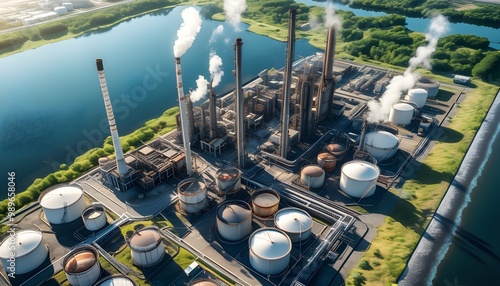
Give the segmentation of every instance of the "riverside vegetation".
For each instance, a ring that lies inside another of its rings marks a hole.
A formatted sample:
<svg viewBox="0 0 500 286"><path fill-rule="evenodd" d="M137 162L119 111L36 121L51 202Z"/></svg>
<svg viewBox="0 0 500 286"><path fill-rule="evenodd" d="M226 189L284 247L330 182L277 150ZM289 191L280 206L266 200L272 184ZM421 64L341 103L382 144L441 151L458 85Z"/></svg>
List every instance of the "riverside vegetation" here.
<svg viewBox="0 0 500 286"><path fill-rule="evenodd" d="M407 195L401 197L388 214L383 224L377 227L377 235L374 239L369 250L364 253L360 263L351 273L347 280L347 285L385 285L395 282L404 268L408 259L436 209L484 117L496 94L500 80L500 59L499 52L488 48L488 39L465 35L446 37L440 40L438 48L433 58L436 72L445 72L457 69L466 74L472 74L489 83L478 80L473 81L474 86L468 94L445 131L445 135L463 134L462 141L438 142L423 162L425 168L421 168L412 179L407 181L402 188ZM403 27L404 17L396 15L391 15L380 17L358 17L349 12L338 11L344 21L344 28L339 37L339 57L357 61L366 61L386 66L395 65L398 70L407 64L416 47L425 41L423 34L410 31ZM244 14L243 21L250 24L250 31L264 34L283 41L286 37L286 29L287 11L290 5L296 5L304 14L308 12L320 22L324 12L322 8L303 6L287 0L269 1L248 0L248 12ZM37 199L41 191L54 184L73 180L96 165L99 157L113 154L111 139L107 137L102 148L95 148L77 158L71 166L61 166L61 170L49 175L43 179L37 179L25 192L18 194L15 206L19 209ZM124 152L169 131L175 126L174 116L178 111L177 107L166 111L162 117L149 121L145 127L121 139ZM325 42L325 28L320 28L307 31L298 31L297 38L308 38L315 47L324 48ZM223 19L221 5L212 4L205 6L204 13L216 19ZM453 82L449 76L422 71L427 77L433 77L442 82ZM6 200L0 203L0 217L6 213ZM297 24L306 23L307 19L299 17ZM390 193L398 195L398 191L391 188ZM432 178L434 183L427 183L426 178ZM375 213L377 209L365 209Z"/></svg>

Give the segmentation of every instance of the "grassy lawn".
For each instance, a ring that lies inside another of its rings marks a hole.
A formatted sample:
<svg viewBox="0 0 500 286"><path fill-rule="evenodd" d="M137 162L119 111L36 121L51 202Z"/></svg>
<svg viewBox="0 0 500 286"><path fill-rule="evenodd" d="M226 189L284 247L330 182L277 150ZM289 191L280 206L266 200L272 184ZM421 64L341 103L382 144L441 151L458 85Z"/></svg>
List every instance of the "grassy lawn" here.
<svg viewBox="0 0 500 286"><path fill-rule="evenodd" d="M476 88L472 89L454 116L451 122L423 162L421 168L411 180L406 181L402 188L406 198L399 201L381 226L377 227L377 235L374 239L368 251L364 253L357 267L352 270L347 280L347 285L390 285L395 282L403 270L412 252L430 221L432 215L437 208L461 162L475 134L487 112L494 98L498 87L474 80ZM391 193L397 196L398 192L392 188ZM377 209L366 209L371 212Z"/></svg>

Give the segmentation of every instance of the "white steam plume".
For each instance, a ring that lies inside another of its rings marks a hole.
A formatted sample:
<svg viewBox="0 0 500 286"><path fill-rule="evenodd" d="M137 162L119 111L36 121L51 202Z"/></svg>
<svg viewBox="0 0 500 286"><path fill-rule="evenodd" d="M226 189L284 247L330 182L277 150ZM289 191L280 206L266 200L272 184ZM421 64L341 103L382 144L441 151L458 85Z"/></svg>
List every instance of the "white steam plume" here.
<svg viewBox="0 0 500 286"><path fill-rule="evenodd" d="M211 36L209 40L209 44L211 44L215 43L218 37L219 36L223 34L224 30L224 26L222 25L218 25L214 31L213 31Z"/></svg>
<svg viewBox="0 0 500 286"><path fill-rule="evenodd" d="M245 11L247 7L246 0L224 0L223 8L226 14L226 16L227 20L231 23L236 31L240 30L239 24L241 21L241 14Z"/></svg>
<svg viewBox="0 0 500 286"><path fill-rule="evenodd" d="M409 65L403 75L397 76L391 80L384 93L378 101L373 100L368 102L369 111L367 119L370 122L381 122L387 120L392 106L396 103L399 102L404 91L413 88L419 78L418 73L414 72L414 69L420 66L430 69L431 68L430 59L433 53L436 49L437 42L449 29L449 22L443 15L437 15L432 18L431 23L426 34L426 39L429 43L425 46L421 46L417 48L415 56L409 60Z"/></svg>
<svg viewBox="0 0 500 286"><path fill-rule="evenodd" d="M342 27L342 22L339 16L335 13L335 9L332 2L330 1L329 0L325 9L325 25L327 28L332 27L334 27L337 31L341 29Z"/></svg>
<svg viewBox="0 0 500 286"><path fill-rule="evenodd" d="M197 80L196 79L197 89L192 92L191 91L190 98L193 103L194 103L198 101L204 97L208 92L208 81L201 75L200 74Z"/></svg>
<svg viewBox="0 0 500 286"><path fill-rule="evenodd" d="M175 41L174 48L174 57L181 57L192 45L197 35L201 28L202 21L199 13L196 9L192 7L188 7L181 12L181 16L183 20L183 22L177 32L178 39Z"/></svg>
<svg viewBox="0 0 500 286"><path fill-rule="evenodd" d="M209 63L209 70L211 77L213 81L212 83L212 87L216 87L219 84L224 73L221 69L222 65L222 60L217 54L213 53L211 53Z"/></svg>

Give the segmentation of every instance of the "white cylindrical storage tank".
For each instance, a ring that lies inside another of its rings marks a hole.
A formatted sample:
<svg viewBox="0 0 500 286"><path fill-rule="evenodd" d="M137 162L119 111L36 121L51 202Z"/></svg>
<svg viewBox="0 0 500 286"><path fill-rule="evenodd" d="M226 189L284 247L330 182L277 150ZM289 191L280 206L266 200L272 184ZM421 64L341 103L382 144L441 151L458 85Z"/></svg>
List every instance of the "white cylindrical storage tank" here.
<svg viewBox="0 0 500 286"><path fill-rule="evenodd" d="M181 209L187 213L196 213L205 208L208 202L207 199L207 193L206 184L200 180L192 179L187 179L179 183L178 188L179 201Z"/></svg>
<svg viewBox="0 0 500 286"><path fill-rule="evenodd" d="M11 234L4 239L0 245L0 259L4 268L7 273L14 273L18 275L27 273L39 267L46 259L48 252L43 241L43 237L41 232L33 230L21 230ZM15 264L11 266L11 260L12 247L15 248L14 256Z"/></svg>
<svg viewBox="0 0 500 286"><path fill-rule="evenodd" d="M59 15L61 15L67 13L67 11L66 7L62 6L59 6L54 8L54 12L55 12Z"/></svg>
<svg viewBox="0 0 500 286"><path fill-rule="evenodd" d="M426 90L419 88L415 89L411 89L408 91L408 95L404 98L408 101L417 105L418 109L424 107L428 96L428 94Z"/></svg>
<svg viewBox="0 0 500 286"><path fill-rule="evenodd" d="M101 270L100 265L98 258L98 254L97 250L93 247L89 245L83 245L71 250L68 254L63 260L62 265L66 274L67 279L70 284L74 286L91 286L96 282L100 275Z"/></svg>
<svg viewBox="0 0 500 286"><path fill-rule="evenodd" d="M376 165L363 161L358 160L354 160L347 163L342 166L340 182L339 183L340 189L347 194L352 197L358 198L367 197L373 195L376 189L376 184L378 177L380 174L380 169Z"/></svg>
<svg viewBox="0 0 500 286"><path fill-rule="evenodd" d="M406 125L410 124L414 114L414 108L412 105L405 103L397 103L392 106L389 116L389 121L399 125Z"/></svg>
<svg viewBox="0 0 500 286"><path fill-rule="evenodd" d="M224 168L226 169L221 169L217 171L216 176L216 180L217 186L219 190L227 194L238 192L241 188L241 171L236 168Z"/></svg>
<svg viewBox="0 0 500 286"><path fill-rule="evenodd" d="M125 276L121 275L113 275L115 276L110 276L102 279L98 281L95 285L98 286L136 286L135 282L131 279Z"/></svg>
<svg viewBox="0 0 500 286"><path fill-rule="evenodd" d="M301 243L306 241L309 237L311 233L312 224L312 217L304 210L298 208L291 207L282 209L276 213L274 221L275 227L282 230L289 236L293 244L297 242Z"/></svg>
<svg viewBox="0 0 500 286"><path fill-rule="evenodd" d="M85 226L87 230L91 231L95 231L100 229L105 226L105 225L107 221L106 215L104 207L100 204L96 204L94 203L89 206L83 211L82 216L83 221Z"/></svg>
<svg viewBox="0 0 500 286"><path fill-rule="evenodd" d="M415 84L415 88L420 88L426 90L428 93L428 98L436 98L439 91L439 83L426 78L422 78Z"/></svg>
<svg viewBox="0 0 500 286"><path fill-rule="evenodd" d="M334 155L337 159L337 161L343 160L345 157L346 152L347 154L347 146L343 144L336 143L332 143L325 146L325 150L330 153Z"/></svg>
<svg viewBox="0 0 500 286"><path fill-rule="evenodd" d="M160 262L163 257L164 253L164 247L162 238L157 227L148 227L142 229L134 234L131 238L129 242L133 264L140 267L150 267Z"/></svg>
<svg viewBox="0 0 500 286"><path fill-rule="evenodd" d="M264 275L275 275L281 273L288 267L290 260L290 254L292 246L292 243L287 234L280 230L273 228L261 228L252 233L249 239L249 257L250 263L254 269Z"/></svg>
<svg viewBox="0 0 500 286"><path fill-rule="evenodd" d="M225 239L233 241L241 240L250 234L252 229L252 212L248 203L240 200L234 200L230 201L227 201L219 205L217 209L216 222L219 234Z"/></svg>
<svg viewBox="0 0 500 286"><path fill-rule="evenodd" d="M67 10L68 11L72 11L73 9L73 4L71 3L66 2L62 3L62 7L63 5Z"/></svg>
<svg viewBox="0 0 500 286"><path fill-rule="evenodd" d="M61 224L71 222L79 218L84 210L86 206L83 190L78 185L64 185L56 188L42 195L40 199L40 204L49 223L54 224Z"/></svg>
<svg viewBox="0 0 500 286"><path fill-rule="evenodd" d="M369 153L379 162L390 159L395 154L397 150L399 145L399 141L397 137L391 133L384 131L376 131L374 132L370 132L366 134L365 139L364 150Z"/></svg>
<svg viewBox="0 0 500 286"><path fill-rule="evenodd" d="M302 184L309 188L318 188L323 186L324 182L325 175L325 171L318 165L306 165L302 170L300 179Z"/></svg>
<svg viewBox="0 0 500 286"><path fill-rule="evenodd" d="M336 167L337 158L332 154L328 152L324 152L319 154L318 153L317 160L318 165L322 167L325 171L326 172L332 172Z"/></svg>
<svg viewBox="0 0 500 286"><path fill-rule="evenodd" d="M193 281L188 284L190 286L219 286L223 285L211 279L205 278L200 278L202 279L197 279Z"/></svg>
<svg viewBox="0 0 500 286"><path fill-rule="evenodd" d="M262 217L267 217L275 214L279 210L280 197L278 193L271 189L265 188L263 189L259 189L255 191L252 195L252 204L253 214Z"/></svg>

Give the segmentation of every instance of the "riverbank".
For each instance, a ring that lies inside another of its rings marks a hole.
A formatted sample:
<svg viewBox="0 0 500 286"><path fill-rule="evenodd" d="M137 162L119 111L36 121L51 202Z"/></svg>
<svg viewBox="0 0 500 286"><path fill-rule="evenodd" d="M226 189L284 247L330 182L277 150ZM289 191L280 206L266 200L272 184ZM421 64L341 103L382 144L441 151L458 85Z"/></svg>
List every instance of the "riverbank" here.
<svg viewBox="0 0 500 286"><path fill-rule="evenodd" d="M356 285L363 281L368 282L372 285L384 285L395 283L404 269L413 250L424 233L456 172L461 161L492 103L498 88L478 81L474 81L476 88L470 90L464 100L456 103L455 113L448 116L446 127L441 127L441 131L435 139L434 146L429 146L429 154L420 161L414 161L405 175L406 181L402 184L389 190L398 200L389 212L385 213L387 207L384 199L374 208L364 208L367 212L384 214L386 217L383 224L377 227L377 235L373 240L370 247L362 256L358 265L351 271L347 281L347 285Z"/></svg>
<svg viewBox="0 0 500 286"><path fill-rule="evenodd" d="M441 260L446 253L449 244L457 229L462 212L470 199L470 193L475 186L478 174L477 170L482 170L487 160L488 153L491 153L491 144L495 141L491 139L495 134L500 117L500 89L496 95L493 103L468 149L466 154L460 166L438 208L410 258L406 267L399 280L399 285L429 285Z"/></svg>

